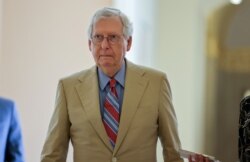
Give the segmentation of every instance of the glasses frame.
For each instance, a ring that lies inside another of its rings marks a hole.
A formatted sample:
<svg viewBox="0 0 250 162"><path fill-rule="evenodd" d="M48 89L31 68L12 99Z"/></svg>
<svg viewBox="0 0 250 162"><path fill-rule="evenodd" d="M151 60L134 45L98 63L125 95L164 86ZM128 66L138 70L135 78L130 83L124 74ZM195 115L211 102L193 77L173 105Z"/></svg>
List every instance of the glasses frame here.
<svg viewBox="0 0 250 162"><path fill-rule="evenodd" d="M124 39L124 36L123 35L115 34L109 34L105 36L106 35L100 34L96 34L91 37L91 42L92 40L93 44L97 45L101 45L103 42L105 38L109 44L114 45L115 45L121 42L122 39Z"/></svg>

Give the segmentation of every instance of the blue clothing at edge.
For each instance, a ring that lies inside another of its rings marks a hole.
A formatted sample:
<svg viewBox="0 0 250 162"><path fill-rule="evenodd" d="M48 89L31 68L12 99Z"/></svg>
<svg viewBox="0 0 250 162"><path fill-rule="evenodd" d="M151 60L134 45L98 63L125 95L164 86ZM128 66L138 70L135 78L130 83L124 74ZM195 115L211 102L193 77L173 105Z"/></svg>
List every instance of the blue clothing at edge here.
<svg viewBox="0 0 250 162"><path fill-rule="evenodd" d="M17 113L15 104L13 101L6 99L0 97L0 162L24 162L24 150L23 146L21 130Z"/></svg>

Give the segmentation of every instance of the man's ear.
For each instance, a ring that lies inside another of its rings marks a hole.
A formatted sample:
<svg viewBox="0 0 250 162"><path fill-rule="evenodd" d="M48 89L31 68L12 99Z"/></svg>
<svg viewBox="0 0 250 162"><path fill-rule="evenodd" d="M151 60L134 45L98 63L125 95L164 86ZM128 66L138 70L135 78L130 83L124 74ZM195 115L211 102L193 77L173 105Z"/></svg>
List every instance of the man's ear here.
<svg viewBox="0 0 250 162"><path fill-rule="evenodd" d="M127 51L129 51L132 45L132 36L130 36L127 41Z"/></svg>
<svg viewBox="0 0 250 162"><path fill-rule="evenodd" d="M89 50L92 51L92 49L91 44L92 44L91 40L88 40L88 42Z"/></svg>

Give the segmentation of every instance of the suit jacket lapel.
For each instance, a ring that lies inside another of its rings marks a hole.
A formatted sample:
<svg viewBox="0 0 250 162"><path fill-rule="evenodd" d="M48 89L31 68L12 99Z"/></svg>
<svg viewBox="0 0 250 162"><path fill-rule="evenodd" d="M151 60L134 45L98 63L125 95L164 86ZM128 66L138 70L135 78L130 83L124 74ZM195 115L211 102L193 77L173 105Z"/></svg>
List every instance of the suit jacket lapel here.
<svg viewBox="0 0 250 162"><path fill-rule="evenodd" d="M138 106L148 82L148 80L143 77L144 71L140 69L136 66L128 61L126 61L127 65L126 74L125 85L123 102L122 109L121 117L119 127L118 135L116 143L114 150L113 155L115 155L125 137L130 126L133 118L137 110Z"/></svg>
<svg viewBox="0 0 250 162"><path fill-rule="evenodd" d="M96 67L94 67L83 77L78 79L82 82L76 86L76 89L81 100L82 105L85 112L93 127L96 131L99 136L106 145L111 151L113 150L110 143L104 127L103 124L100 112L99 98L98 79L97 74Z"/></svg>

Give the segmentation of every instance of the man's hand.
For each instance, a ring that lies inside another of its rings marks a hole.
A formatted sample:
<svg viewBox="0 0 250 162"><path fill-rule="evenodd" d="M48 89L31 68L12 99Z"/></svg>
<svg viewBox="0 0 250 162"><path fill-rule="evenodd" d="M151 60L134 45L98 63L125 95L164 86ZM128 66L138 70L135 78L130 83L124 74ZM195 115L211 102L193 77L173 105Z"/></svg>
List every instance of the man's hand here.
<svg viewBox="0 0 250 162"><path fill-rule="evenodd" d="M209 158L204 156L200 154L193 154L195 155L190 155L188 159L189 161L190 162L210 162Z"/></svg>

